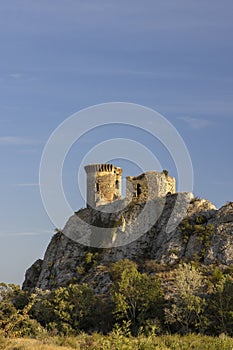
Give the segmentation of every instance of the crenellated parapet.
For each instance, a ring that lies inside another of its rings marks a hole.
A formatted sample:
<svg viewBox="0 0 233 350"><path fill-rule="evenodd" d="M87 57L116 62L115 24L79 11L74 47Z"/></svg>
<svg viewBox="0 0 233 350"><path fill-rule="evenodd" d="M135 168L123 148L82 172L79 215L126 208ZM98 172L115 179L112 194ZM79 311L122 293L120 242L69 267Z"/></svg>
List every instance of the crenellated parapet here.
<svg viewBox="0 0 233 350"><path fill-rule="evenodd" d="M85 168L86 173L90 173L107 172L117 172L122 173L122 168L116 167L112 164L89 164L91 165L86 165Z"/></svg>

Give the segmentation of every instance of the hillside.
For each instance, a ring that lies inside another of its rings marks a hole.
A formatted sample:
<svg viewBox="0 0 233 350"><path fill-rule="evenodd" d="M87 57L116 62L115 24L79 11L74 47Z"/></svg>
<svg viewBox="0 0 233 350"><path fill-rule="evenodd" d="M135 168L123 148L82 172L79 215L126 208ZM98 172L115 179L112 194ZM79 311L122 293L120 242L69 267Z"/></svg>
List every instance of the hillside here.
<svg viewBox="0 0 233 350"><path fill-rule="evenodd" d="M47 249L43 260L38 260L27 270L23 286L23 290L32 290L37 287L43 289L53 289L71 283L78 283L87 282L93 284L96 294L108 292L111 280L107 267L110 263L126 258L137 261L143 267L144 262L151 260L158 264L165 264L172 267L181 261L197 261L204 265L216 264L227 267L233 264L233 203L229 203L217 210L213 204L207 200L196 198L190 193L169 195L163 198L158 198L147 203L131 203L127 205L124 200L116 203L103 206L98 211L91 208L81 209L69 218L63 230L56 233L52 238ZM82 223L88 223L88 229ZM106 229L103 234L102 228Z"/></svg>

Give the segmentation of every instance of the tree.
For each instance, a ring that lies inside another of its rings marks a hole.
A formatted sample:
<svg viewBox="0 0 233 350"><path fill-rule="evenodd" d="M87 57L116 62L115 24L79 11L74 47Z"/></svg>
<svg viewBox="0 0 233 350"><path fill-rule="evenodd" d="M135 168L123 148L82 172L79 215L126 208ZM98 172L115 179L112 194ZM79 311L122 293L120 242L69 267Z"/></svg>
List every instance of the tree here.
<svg viewBox="0 0 233 350"><path fill-rule="evenodd" d="M233 278L229 275L221 276L221 278L214 286L214 290L212 294L209 299L207 311L210 322L210 329L219 334L224 333L233 336Z"/></svg>
<svg viewBox="0 0 233 350"><path fill-rule="evenodd" d="M130 264L128 260L126 263L127 268L123 270L118 278L113 285L111 291L112 299L115 305L114 313L116 316L117 320L123 320L130 321L133 334L137 333L140 327L144 324L146 320L161 316L161 312L162 294L159 282L155 276L150 277L145 274L141 274L137 269L134 263ZM119 261L116 265L118 269L120 266Z"/></svg>
<svg viewBox="0 0 233 350"><path fill-rule="evenodd" d="M48 299L43 301L43 305L47 311L48 318L48 322L47 326L51 329L56 329L59 333L63 333L68 334L76 331L84 326L94 307L95 302L95 298L93 289L86 284L71 284L67 287L61 287L53 291L50 295Z"/></svg>
<svg viewBox="0 0 233 350"><path fill-rule="evenodd" d="M176 328L180 330L182 334L197 330L202 332L204 330L205 322L204 311L206 302L203 296L203 291L205 287L205 280L197 269L193 265L189 264L183 264L176 270L173 289L175 290L169 301L170 306L165 309L166 323L172 325L176 325Z"/></svg>
<svg viewBox="0 0 233 350"><path fill-rule="evenodd" d="M43 330L39 323L35 320L31 319L30 312L35 302L36 298L36 294L32 294L28 297L25 292L21 290L19 286L12 284L8 284L0 283L0 334L7 336L14 336L35 335L43 331Z"/></svg>

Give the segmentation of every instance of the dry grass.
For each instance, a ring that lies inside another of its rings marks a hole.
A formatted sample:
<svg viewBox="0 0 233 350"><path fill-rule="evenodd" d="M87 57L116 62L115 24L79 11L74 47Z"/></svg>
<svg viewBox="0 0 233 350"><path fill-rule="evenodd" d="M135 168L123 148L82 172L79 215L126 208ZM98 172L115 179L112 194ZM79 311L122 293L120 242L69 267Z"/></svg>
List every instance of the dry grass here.
<svg viewBox="0 0 233 350"><path fill-rule="evenodd" d="M33 339L26 339L21 338L17 339L13 339L9 340L4 344L0 344L0 349L9 350L73 350L73 348L64 346L60 346L46 343L47 342Z"/></svg>
<svg viewBox="0 0 233 350"><path fill-rule="evenodd" d="M99 334L88 335L84 333L74 337L49 337L39 340L24 338L10 339L0 338L0 350L79 350L148 350L233 350L233 339L224 335L217 337L211 337L191 334L183 337L178 335L153 336L146 337L144 336L140 336L136 338L131 337L127 338L120 334L111 334L107 336L103 336Z"/></svg>

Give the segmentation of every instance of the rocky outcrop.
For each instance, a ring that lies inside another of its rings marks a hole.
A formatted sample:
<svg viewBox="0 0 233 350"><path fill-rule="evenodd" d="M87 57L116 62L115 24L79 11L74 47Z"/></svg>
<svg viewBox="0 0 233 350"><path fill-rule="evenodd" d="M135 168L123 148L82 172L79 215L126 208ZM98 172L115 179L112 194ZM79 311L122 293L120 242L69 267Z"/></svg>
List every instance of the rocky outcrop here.
<svg viewBox="0 0 233 350"><path fill-rule="evenodd" d="M23 289L30 290L36 287L44 289L51 289L73 282L89 282L94 286L96 293L105 293L111 283L107 267L109 263L124 258L143 261L150 259L162 264L173 264L183 260L198 260L204 264L212 264L217 263L225 265L233 264L233 203L229 203L217 210L211 202L201 199L194 199L192 193L173 194L145 203L128 203L124 201L114 202L114 205L107 205L96 210L89 208L83 209L74 214L68 221L62 231L55 234L51 240L44 257L35 273L34 265L27 271Z"/></svg>
<svg viewBox="0 0 233 350"><path fill-rule="evenodd" d="M26 290L30 290L34 288L37 285L39 277L41 273L43 260L39 259L33 263L31 267L27 270L25 276L25 280L23 284L24 289Z"/></svg>
<svg viewBox="0 0 233 350"><path fill-rule="evenodd" d="M214 234L211 239L211 243L209 248L205 257L205 263L209 264L215 262L225 265L229 265L233 264L233 202L230 202L218 210L215 214L209 221L209 223L214 225L215 231L214 229Z"/></svg>

